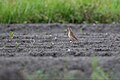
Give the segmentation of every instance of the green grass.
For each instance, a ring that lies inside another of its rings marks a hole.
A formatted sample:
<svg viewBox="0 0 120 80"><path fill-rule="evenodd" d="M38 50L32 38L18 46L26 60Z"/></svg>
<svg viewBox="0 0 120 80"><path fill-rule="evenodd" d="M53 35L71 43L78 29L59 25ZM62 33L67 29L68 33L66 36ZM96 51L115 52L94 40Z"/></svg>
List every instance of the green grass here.
<svg viewBox="0 0 120 80"><path fill-rule="evenodd" d="M92 75L91 76L92 80L111 80L110 75L101 68L98 64L97 58L95 56L92 61Z"/></svg>
<svg viewBox="0 0 120 80"><path fill-rule="evenodd" d="M120 79L119 74L118 72L116 76L116 74L112 74L112 76L107 72L105 72L103 68L100 67L98 63L99 63L96 57L93 57L92 61L91 62L92 67L89 68L92 68L92 71L90 79L93 80L112 80L116 79L119 80ZM53 80L57 79L57 78L53 79L53 76L51 75L54 74L56 74L60 72L55 73L57 72L55 72L53 70L52 74L51 74L45 74L43 71L39 70L37 71L31 75L28 75L28 78L26 79L31 80L45 80L52 79ZM84 75L86 74L82 74L82 75L79 73L63 73L64 75L64 77L59 78L61 79L58 78L60 80L88 80L88 78L86 77L89 77ZM56 75L57 76L54 75L54 77L57 77L58 76L58 77L60 76Z"/></svg>
<svg viewBox="0 0 120 80"><path fill-rule="evenodd" d="M10 32L9 36L12 41L15 35L14 32Z"/></svg>
<svg viewBox="0 0 120 80"><path fill-rule="evenodd" d="M120 0L0 0L0 23L81 23L85 22L90 23L110 23L114 22L119 23L120 21L120 4Z"/></svg>
<svg viewBox="0 0 120 80"><path fill-rule="evenodd" d="M48 79L44 73L41 71L39 70L33 74L28 76L27 80L48 80Z"/></svg>

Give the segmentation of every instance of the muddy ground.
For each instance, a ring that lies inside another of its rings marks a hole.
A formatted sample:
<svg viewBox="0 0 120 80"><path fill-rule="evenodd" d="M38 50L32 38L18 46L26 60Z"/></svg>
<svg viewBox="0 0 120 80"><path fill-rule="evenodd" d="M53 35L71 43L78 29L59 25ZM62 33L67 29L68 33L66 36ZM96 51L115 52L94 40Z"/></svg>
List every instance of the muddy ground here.
<svg viewBox="0 0 120 80"><path fill-rule="evenodd" d="M120 52L120 25L118 24L66 24L14 24L10 25L6 24L7 25L0 25L0 79L1 78L5 80L4 77L1 77L2 76L7 74L14 73L12 76L20 76L18 77L13 77L17 80L20 80L21 74L16 75L17 72L22 71L26 73L27 74L32 74L37 71L41 71L50 79L58 79L62 80L67 78L64 77L68 76L72 76L71 75L75 76L75 79L83 80L87 79L91 79L92 69L91 61L95 55L97 59L99 64L97 65L100 66L106 72L110 73L110 77L114 79L120 79L120 56L119 58ZM67 34L67 30L66 30L69 25L72 28L76 35L80 42L76 43L70 43ZM11 32L15 32L13 38L9 36ZM8 78L12 80L14 79L12 78Z"/></svg>

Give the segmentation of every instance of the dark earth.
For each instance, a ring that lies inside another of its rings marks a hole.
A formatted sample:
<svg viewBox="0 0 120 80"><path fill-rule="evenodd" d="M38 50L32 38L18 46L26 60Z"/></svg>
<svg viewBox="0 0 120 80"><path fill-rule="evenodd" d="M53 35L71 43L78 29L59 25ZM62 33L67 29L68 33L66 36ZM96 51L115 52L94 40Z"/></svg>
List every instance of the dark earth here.
<svg viewBox="0 0 120 80"><path fill-rule="evenodd" d="M104 71L109 73L111 78L114 80L120 79L120 59L119 54L120 56L120 24L9 24L1 24L0 27L0 80L20 80L26 77L25 75L30 75L36 72L37 71L42 71L42 75L43 74L49 78L47 79L53 80L55 79L64 80L66 76L75 76L75 80L83 80L87 79L90 80L91 78L92 71L92 67L91 63L94 57L96 57L98 62L98 66L100 66ZM67 34L67 27L71 26L76 35L79 41L80 42L74 43L70 43ZM10 37L12 32L14 32L14 36ZM6 78L7 75L10 75L9 78Z"/></svg>

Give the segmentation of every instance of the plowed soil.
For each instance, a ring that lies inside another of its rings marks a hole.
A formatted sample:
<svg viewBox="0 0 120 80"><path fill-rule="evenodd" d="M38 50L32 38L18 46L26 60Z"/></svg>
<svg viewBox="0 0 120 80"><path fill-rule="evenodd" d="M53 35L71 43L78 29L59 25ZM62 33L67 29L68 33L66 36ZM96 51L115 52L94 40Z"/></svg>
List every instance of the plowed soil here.
<svg viewBox="0 0 120 80"><path fill-rule="evenodd" d="M62 79L67 76L65 74L69 75L73 74L72 75L76 76L76 79L82 79L80 80L86 79L90 79L91 77L92 72L91 61L95 55L96 59L97 58L99 65L106 72L112 73L111 74L113 79L117 78L120 79L120 73L119 75L120 67L120 56L119 58L120 52L120 25L118 24L15 24L9 25L5 24L7 25L0 25L0 76L1 76L6 73L2 73L5 71L3 68L7 69L12 69L12 68L16 70L16 68L20 70L24 70L27 74L31 74L39 70L43 71L44 75L48 75L49 79L58 79L62 80ZM70 43L67 34L67 30L66 30L69 25L72 28L76 35L79 41L76 43ZM11 32L14 32L13 38L9 37ZM8 70L5 72L7 73ZM13 72L12 70L11 73Z"/></svg>

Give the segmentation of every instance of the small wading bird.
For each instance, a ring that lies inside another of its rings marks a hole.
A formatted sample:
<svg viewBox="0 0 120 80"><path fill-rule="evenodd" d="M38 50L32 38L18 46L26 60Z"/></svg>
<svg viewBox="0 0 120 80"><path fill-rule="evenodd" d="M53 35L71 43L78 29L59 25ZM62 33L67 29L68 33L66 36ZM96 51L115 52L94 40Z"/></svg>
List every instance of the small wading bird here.
<svg viewBox="0 0 120 80"><path fill-rule="evenodd" d="M70 27L69 26L67 30L68 32L68 36L70 40L70 42L78 41L78 40L74 33Z"/></svg>

